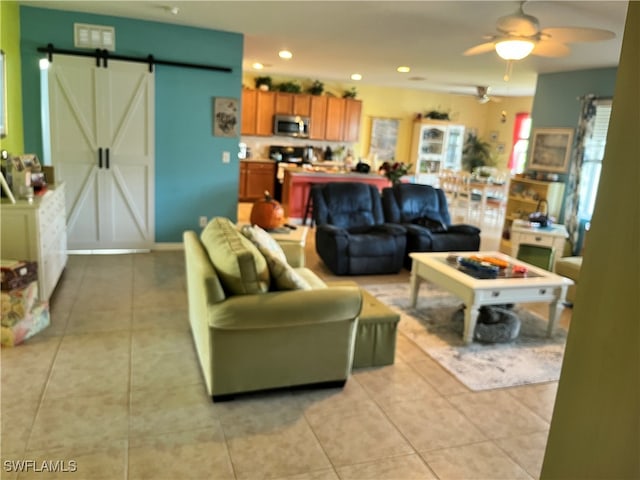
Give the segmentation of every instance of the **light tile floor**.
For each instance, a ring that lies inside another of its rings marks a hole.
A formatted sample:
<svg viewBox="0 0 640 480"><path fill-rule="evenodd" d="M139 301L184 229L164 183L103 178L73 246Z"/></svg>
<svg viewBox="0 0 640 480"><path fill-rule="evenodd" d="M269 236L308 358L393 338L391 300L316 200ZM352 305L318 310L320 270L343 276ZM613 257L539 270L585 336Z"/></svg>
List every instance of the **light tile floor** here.
<svg viewBox="0 0 640 480"><path fill-rule="evenodd" d="M132 255L72 256L51 302L52 326L22 345L1 350L2 478L71 478L71 474L14 473L6 471L5 460L75 460L78 470L73 478L92 479L437 479L529 479L539 477L557 385L551 383L472 393L410 341L399 334L395 365L354 371L345 388L260 394L214 405L205 392L188 325L183 253L174 251ZM315 255L312 230L307 247L308 266L328 280L333 278ZM362 284L408 281L408 271L397 275L353 278ZM487 249L496 248L497 236L491 237L488 230L482 240ZM562 322L569 323L571 311L566 308Z"/></svg>

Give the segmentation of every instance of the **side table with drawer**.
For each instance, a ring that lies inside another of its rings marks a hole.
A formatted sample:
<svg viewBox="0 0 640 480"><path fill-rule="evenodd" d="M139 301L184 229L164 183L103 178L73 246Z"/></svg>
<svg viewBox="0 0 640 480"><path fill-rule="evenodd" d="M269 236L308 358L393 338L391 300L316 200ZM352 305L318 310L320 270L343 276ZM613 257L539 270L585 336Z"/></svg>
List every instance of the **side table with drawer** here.
<svg viewBox="0 0 640 480"><path fill-rule="evenodd" d="M517 220L513 222L511 230L511 256L515 258L517 256L520 245L524 244L550 248L553 253L553 266L555 269L555 263L557 259L561 257L564 251L565 243L568 233L564 225L553 225L546 227L533 227L529 225L529 222Z"/></svg>

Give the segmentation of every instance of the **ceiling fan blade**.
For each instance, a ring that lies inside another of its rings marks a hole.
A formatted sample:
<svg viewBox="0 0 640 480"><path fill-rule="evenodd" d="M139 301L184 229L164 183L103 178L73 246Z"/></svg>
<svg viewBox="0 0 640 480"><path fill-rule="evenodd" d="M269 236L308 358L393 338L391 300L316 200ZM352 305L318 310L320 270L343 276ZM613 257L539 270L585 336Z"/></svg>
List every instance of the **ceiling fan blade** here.
<svg viewBox="0 0 640 480"><path fill-rule="evenodd" d="M540 40L535 46L531 54L534 55L546 57L560 57L567 56L570 52L570 48L566 45L562 43L556 41L550 40Z"/></svg>
<svg viewBox="0 0 640 480"><path fill-rule="evenodd" d="M466 56L476 55L480 54L487 53L494 50L494 42L488 42L486 43L480 44L470 48L462 54Z"/></svg>
<svg viewBox="0 0 640 480"><path fill-rule="evenodd" d="M555 41L563 43L590 42L609 40L610 39L615 38L615 33L604 29L575 27L552 27L543 29L541 33L543 36L548 36Z"/></svg>

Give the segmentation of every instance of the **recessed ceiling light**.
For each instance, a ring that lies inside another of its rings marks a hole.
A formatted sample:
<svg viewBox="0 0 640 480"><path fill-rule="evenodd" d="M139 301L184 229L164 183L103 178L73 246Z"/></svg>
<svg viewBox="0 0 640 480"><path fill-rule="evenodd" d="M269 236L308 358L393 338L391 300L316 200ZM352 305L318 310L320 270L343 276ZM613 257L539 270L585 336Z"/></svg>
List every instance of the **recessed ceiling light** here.
<svg viewBox="0 0 640 480"><path fill-rule="evenodd" d="M355 81L358 81L362 79L362 75L358 73L353 73L350 78Z"/></svg>
<svg viewBox="0 0 640 480"><path fill-rule="evenodd" d="M166 11L174 15L177 15L179 12L179 7L175 6L169 6L165 7Z"/></svg>
<svg viewBox="0 0 640 480"><path fill-rule="evenodd" d="M260 70L264 68L264 65L262 63L256 62L252 64L252 67L257 70Z"/></svg>
<svg viewBox="0 0 640 480"><path fill-rule="evenodd" d="M397 71L401 73L407 73L411 71L410 67L406 66L399 66L398 68L397 66Z"/></svg>
<svg viewBox="0 0 640 480"><path fill-rule="evenodd" d="M411 76L413 77L409 77L408 80L413 81L423 81L427 79L425 77L417 76Z"/></svg>
<svg viewBox="0 0 640 480"><path fill-rule="evenodd" d="M283 59L291 59L293 55L292 52L291 52L287 50L280 50L282 51L278 52L279 57Z"/></svg>

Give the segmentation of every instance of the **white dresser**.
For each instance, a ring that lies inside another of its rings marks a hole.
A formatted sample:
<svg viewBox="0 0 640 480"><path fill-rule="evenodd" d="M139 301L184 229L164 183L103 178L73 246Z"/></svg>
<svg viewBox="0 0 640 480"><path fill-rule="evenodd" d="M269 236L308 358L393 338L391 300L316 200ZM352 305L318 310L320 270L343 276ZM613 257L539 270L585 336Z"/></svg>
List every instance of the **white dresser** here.
<svg viewBox="0 0 640 480"><path fill-rule="evenodd" d="M511 256L515 258L517 254L520 244L526 244L547 247L551 248L554 254L553 263L553 271L555 271L555 266L556 260L562 256L564 251L565 241L568 236L568 233L564 225L552 225L548 227L538 228L529 226L529 222L519 220L515 220L512 225L511 230Z"/></svg>
<svg viewBox="0 0 640 480"><path fill-rule="evenodd" d="M4 259L11 259L36 261L38 265L38 282L39 296L41 300L48 300L54 289L67 262L67 246L65 200L65 192L64 183L48 187L48 191L42 196L36 196L31 204L25 200L18 200L14 205L7 199L3 197L0 209L1 227L0 257Z"/></svg>

